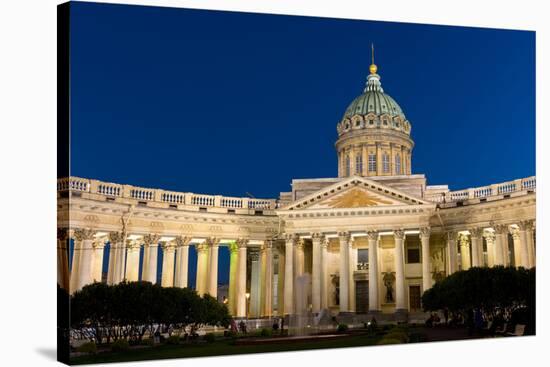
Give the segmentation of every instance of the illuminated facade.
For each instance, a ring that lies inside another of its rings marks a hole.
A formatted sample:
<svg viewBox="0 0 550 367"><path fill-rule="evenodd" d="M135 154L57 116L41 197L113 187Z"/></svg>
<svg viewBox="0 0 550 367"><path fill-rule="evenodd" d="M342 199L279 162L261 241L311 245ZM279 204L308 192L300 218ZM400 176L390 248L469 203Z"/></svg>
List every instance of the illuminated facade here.
<svg viewBox="0 0 550 367"><path fill-rule="evenodd" d="M411 124L396 101L383 91L374 61L364 91L349 105L337 127L338 178L292 179L292 191L282 193L278 199L255 199L168 191L73 177L58 179L58 283L72 293L87 284L102 280L103 269L108 268L106 282L113 284L126 280L145 280L156 282L159 273L161 286L193 287L201 294L218 295L219 246L229 246L230 261L227 297L229 310L234 316L255 318L297 314L297 299L305 297L305 309L316 315L322 311L359 318L374 315L391 320L422 317L420 296L437 280L458 270L476 266L505 265L535 267L535 177L455 191L444 185L429 186L424 175L412 173L412 153ZM197 252L196 283L189 284L189 247ZM297 279L307 279L307 287L297 290ZM74 243L74 251L68 251L69 243ZM157 260L162 251L162 264Z"/></svg>

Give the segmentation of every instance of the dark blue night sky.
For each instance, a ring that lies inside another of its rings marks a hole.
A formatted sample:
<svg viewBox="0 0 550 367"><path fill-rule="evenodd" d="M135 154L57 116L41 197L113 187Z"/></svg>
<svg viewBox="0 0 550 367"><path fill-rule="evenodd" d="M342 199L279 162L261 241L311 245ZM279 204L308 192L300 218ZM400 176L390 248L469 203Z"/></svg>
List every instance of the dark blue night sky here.
<svg viewBox="0 0 550 367"><path fill-rule="evenodd" d="M289 191L291 178L336 177L337 163L334 145L337 137L336 126L349 103L362 92L370 61L370 43L375 43L376 61L384 90L399 103L412 125L412 137L416 144L413 154L413 173L425 173L429 184L448 184L452 190L495 183L535 174L535 33L531 32L302 17L85 3L73 3L71 10L71 175L176 191L242 196L248 192L257 197L277 197L280 191Z"/></svg>

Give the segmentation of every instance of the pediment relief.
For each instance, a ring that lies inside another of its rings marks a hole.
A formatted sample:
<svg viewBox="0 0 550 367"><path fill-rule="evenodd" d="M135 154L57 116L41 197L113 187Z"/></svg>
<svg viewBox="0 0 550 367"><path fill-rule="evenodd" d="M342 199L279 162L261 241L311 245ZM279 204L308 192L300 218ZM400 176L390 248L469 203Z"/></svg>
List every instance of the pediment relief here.
<svg viewBox="0 0 550 367"><path fill-rule="evenodd" d="M422 204L433 205L433 204L416 197L406 194L400 191L363 177L351 177L307 196L287 206L282 210L321 209L329 209L383 207L392 206L420 205Z"/></svg>

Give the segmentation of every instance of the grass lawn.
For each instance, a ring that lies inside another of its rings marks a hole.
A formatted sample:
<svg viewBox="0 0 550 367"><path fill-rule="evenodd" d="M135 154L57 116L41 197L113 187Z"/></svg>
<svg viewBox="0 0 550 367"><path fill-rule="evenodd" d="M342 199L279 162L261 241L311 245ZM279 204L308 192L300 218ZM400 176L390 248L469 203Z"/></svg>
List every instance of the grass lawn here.
<svg viewBox="0 0 550 367"><path fill-rule="evenodd" d="M101 363L176 358L201 357L238 354L259 353L304 350L365 346L374 345L380 340L381 336L357 335L349 336L331 340L307 341L294 341L286 343L276 344L246 345L233 345L231 341L227 340L220 340L210 344L201 344L163 345L147 348L131 350L124 352L116 353L108 352L71 358L71 364L78 364Z"/></svg>

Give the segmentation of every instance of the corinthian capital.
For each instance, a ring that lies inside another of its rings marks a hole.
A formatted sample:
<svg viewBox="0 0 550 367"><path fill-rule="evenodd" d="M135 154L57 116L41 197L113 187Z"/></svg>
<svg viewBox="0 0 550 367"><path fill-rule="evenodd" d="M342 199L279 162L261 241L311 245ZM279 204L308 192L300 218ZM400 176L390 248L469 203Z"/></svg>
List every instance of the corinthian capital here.
<svg viewBox="0 0 550 367"><path fill-rule="evenodd" d="M469 241L468 236L462 233L461 233L458 238L458 240L460 244L460 246L467 246L469 245Z"/></svg>
<svg viewBox="0 0 550 367"><path fill-rule="evenodd" d="M109 235L109 242L112 244L119 243L123 242L123 239L124 237L122 232L110 232Z"/></svg>
<svg viewBox="0 0 550 367"><path fill-rule="evenodd" d="M143 236L143 241L147 246L156 245L159 243L160 237L158 234L147 234Z"/></svg>
<svg viewBox="0 0 550 367"><path fill-rule="evenodd" d="M427 236L429 239L431 232L431 228L429 227L421 227L419 230L420 237L422 238L422 237L426 238Z"/></svg>
<svg viewBox="0 0 550 367"><path fill-rule="evenodd" d="M456 241L457 237L457 233L454 231L447 231L446 234L447 240L450 241Z"/></svg>
<svg viewBox="0 0 550 367"><path fill-rule="evenodd" d="M321 233L312 233L312 239L313 243L319 243L319 244L323 241L325 236Z"/></svg>
<svg viewBox="0 0 550 367"><path fill-rule="evenodd" d="M177 236L175 239L176 244L178 247L187 246L188 246L192 238L187 236Z"/></svg>
<svg viewBox="0 0 550 367"><path fill-rule="evenodd" d="M494 225L494 227L495 233L500 234L506 234L508 231L508 226L503 224L496 224L498 225Z"/></svg>
<svg viewBox="0 0 550 367"><path fill-rule="evenodd" d="M237 239L236 243L239 249L240 248L246 248L248 244L249 240L248 239L240 238L241 239Z"/></svg>
<svg viewBox="0 0 550 367"><path fill-rule="evenodd" d="M214 247L219 245L220 239L218 238L212 237L205 239L204 243L209 246Z"/></svg>
<svg viewBox="0 0 550 367"><path fill-rule="evenodd" d="M378 240L379 236L379 235L378 231L370 230L371 231L367 231L367 236L368 240Z"/></svg>
<svg viewBox="0 0 550 367"><path fill-rule="evenodd" d="M394 235L395 239L403 240L405 237L405 233L403 229L399 229L394 231Z"/></svg>
<svg viewBox="0 0 550 367"><path fill-rule="evenodd" d="M512 236L515 241L519 240L519 233L520 229L516 227L509 227L509 232Z"/></svg>
<svg viewBox="0 0 550 367"><path fill-rule="evenodd" d="M75 229L74 234L74 236L77 241L92 240L94 239L94 234L95 236L96 231L91 229Z"/></svg>
<svg viewBox="0 0 550 367"><path fill-rule="evenodd" d="M494 232L486 230L487 231L484 231L483 235L487 243L490 244L494 242L495 240L495 236Z"/></svg>
<svg viewBox="0 0 550 367"><path fill-rule="evenodd" d="M346 243L350 241L351 236L349 232L345 231L340 231L342 232L338 232L338 235L340 242L346 242Z"/></svg>
<svg viewBox="0 0 550 367"><path fill-rule="evenodd" d="M519 229L523 231L528 230L533 230L534 222L533 220L524 220L526 221L521 221L518 223Z"/></svg>
<svg viewBox="0 0 550 367"><path fill-rule="evenodd" d="M477 227L469 229L469 231L470 233L472 238L476 238L477 239L481 238L481 237L483 233L483 228Z"/></svg>

